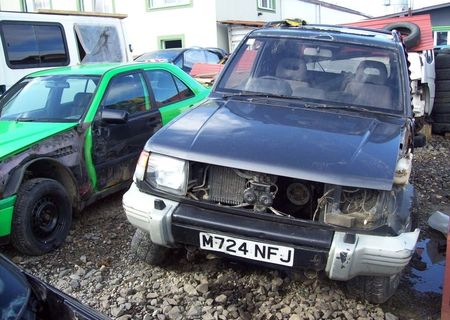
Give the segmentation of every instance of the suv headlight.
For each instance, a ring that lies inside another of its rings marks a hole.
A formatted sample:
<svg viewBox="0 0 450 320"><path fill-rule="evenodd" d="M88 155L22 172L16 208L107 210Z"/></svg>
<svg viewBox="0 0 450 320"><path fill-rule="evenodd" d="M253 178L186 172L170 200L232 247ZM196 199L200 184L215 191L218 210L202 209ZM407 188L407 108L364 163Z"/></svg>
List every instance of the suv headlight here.
<svg viewBox="0 0 450 320"><path fill-rule="evenodd" d="M187 191L188 163L187 161L182 160L158 154L150 154L147 161L147 168L145 174L145 180L150 183L151 186L157 189L179 195L184 195Z"/></svg>
<svg viewBox="0 0 450 320"><path fill-rule="evenodd" d="M324 195L321 199L325 200L324 213L324 222L330 224L336 225L349 228L370 230L386 224L388 215L397 210L395 196L389 191L383 191L370 189L350 187L332 186L328 185L325 189Z"/></svg>

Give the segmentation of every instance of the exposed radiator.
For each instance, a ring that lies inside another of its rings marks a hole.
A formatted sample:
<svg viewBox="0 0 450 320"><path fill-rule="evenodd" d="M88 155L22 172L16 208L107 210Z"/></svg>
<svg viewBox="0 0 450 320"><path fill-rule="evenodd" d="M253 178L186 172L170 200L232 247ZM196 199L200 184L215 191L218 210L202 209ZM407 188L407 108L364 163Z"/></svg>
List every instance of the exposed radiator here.
<svg viewBox="0 0 450 320"><path fill-rule="evenodd" d="M243 194L245 189L246 183L246 179L239 176L233 171L235 170L229 168L216 166L211 166L209 176L209 196L212 201L230 205L237 205L243 203Z"/></svg>

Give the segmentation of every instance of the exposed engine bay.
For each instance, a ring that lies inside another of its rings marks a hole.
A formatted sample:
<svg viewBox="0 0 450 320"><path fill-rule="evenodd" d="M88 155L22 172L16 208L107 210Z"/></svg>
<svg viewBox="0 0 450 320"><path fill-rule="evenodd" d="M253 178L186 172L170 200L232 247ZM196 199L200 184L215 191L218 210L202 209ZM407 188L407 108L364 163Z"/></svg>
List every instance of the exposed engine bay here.
<svg viewBox="0 0 450 320"><path fill-rule="evenodd" d="M194 199L212 202L220 205L244 208L258 213L265 212L270 212L276 215L285 216L291 216L306 219L312 219L313 214L317 206L317 200L323 193L323 186L322 184L276 176L262 173L209 165L194 164L191 168L191 177L189 185L189 196Z"/></svg>
<svg viewBox="0 0 450 320"><path fill-rule="evenodd" d="M217 205L244 209L256 213L266 213L300 219L319 221L344 227L372 228L386 222L387 216L397 210L397 205L395 192L383 191L360 188L334 186L320 183L255 172L198 163L190 163L190 176L187 196L192 199L212 203Z"/></svg>

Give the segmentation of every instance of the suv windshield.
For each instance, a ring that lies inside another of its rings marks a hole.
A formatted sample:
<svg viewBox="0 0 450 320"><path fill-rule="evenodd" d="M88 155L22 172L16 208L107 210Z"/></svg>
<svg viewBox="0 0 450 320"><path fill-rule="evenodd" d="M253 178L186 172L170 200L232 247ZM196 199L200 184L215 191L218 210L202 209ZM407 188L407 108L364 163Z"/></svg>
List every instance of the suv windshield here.
<svg viewBox="0 0 450 320"><path fill-rule="evenodd" d="M329 103L351 106L361 106L365 109L373 109L377 111L399 113L403 111L401 96L400 75L398 56L394 50L377 47L351 44L347 43L303 39L260 37L262 38L250 38L242 45L217 85L216 90L230 94L266 94L272 96L313 99Z"/></svg>
<svg viewBox="0 0 450 320"><path fill-rule="evenodd" d="M75 121L79 120L86 110L99 81L99 76L66 76L56 75L54 76L46 76L34 78L27 78L21 81L11 88L0 101L0 120L35 121L47 121L62 122Z"/></svg>

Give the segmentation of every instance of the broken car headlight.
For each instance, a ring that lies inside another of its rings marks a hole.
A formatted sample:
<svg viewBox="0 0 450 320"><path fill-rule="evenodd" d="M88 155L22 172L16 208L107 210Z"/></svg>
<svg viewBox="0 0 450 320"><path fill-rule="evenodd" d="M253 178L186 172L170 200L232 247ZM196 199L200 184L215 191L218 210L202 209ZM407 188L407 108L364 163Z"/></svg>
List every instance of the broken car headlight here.
<svg viewBox="0 0 450 320"><path fill-rule="evenodd" d="M396 201L395 196L392 192L388 191L377 190L361 188L334 186L327 186L324 195L321 199L325 200L324 209L324 222L330 224L349 228L370 230L386 224L388 215L396 210Z"/></svg>
<svg viewBox="0 0 450 320"><path fill-rule="evenodd" d="M144 180L145 176L146 169L149 156L149 152L143 151L142 151L138 160L135 171L134 176L134 182L139 181L137 180L141 181Z"/></svg>
<svg viewBox="0 0 450 320"><path fill-rule="evenodd" d="M151 153L148 159L147 168L145 176L145 180L150 183L151 186L157 189L179 195L183 195L186 194L187 188L188 166L187 161L158 154L153 154Z"/></svg>

